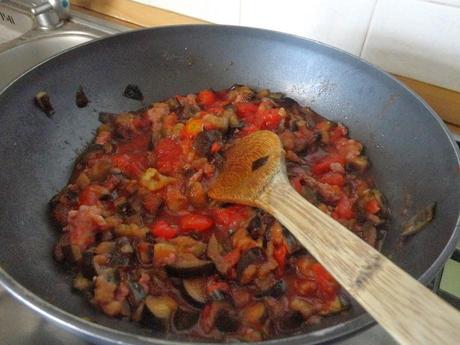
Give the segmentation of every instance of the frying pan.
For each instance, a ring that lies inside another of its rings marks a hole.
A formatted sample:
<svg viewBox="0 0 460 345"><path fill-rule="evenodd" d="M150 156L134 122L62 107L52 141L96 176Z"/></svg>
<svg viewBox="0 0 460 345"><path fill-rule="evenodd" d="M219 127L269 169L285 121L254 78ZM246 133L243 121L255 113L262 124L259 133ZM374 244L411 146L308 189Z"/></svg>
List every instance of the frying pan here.
<svg viewBox="0 0 460 345"><path fill-rule="evenodd" d="M27 305L71 331L98 343L177 344L191 339L176 337L166 339L134 324L106 317L97 311L79 295L71 292L71 274L53 262L51 252L58 233L49 224L47 202L67 181L76 155L92 137L97 126L97 111L117 112L139 108L142 104L121 96L126 84L137 83L146 97L145 103L210 87L218 89L237 83L284 92L328 118L345 123L350 128L351 136L363 142L373 165L372 172L392 211L383 253L421 282L428 283L440 269L454 249L458 236L460 199L459 176L459 152L442 121L423 101L389 75L350 55L319 43L283 34L255 29L225 26L178 26L150 29L120 34L84 45L55 57L28 72L11 84L0 96L0 233L1 239L0 262L0 282L8 290ZM311 327L308 333L265 342L282 345L311 344L331 340L360 330L374 322L356 303L350 311L324 319L320 325ZM401 226L415 213L434 202L438 203L436 217L425 229L402 243L400 236ZM47 91L57 112L52 118L46 117L33 103L34 94L42 90ZM83 86L92 103L81 110L75 106L75 93L79 85Z"/></svg>

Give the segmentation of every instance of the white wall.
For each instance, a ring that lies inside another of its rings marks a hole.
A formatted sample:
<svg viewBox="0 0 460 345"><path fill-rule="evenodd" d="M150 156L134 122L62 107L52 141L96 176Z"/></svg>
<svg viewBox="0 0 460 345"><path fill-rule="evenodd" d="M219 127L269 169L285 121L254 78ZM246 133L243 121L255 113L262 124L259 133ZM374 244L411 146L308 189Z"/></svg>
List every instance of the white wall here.
<svg viewBox="0 0 460 345"><path fill-rule="evenodd" d="M287 32L323 42L345 50L383 68L387 71L455 90L460 91L460 0L279 0L227 0L223 1L213 0L137 0L140 2L216 23L249 26Z"/></svg>

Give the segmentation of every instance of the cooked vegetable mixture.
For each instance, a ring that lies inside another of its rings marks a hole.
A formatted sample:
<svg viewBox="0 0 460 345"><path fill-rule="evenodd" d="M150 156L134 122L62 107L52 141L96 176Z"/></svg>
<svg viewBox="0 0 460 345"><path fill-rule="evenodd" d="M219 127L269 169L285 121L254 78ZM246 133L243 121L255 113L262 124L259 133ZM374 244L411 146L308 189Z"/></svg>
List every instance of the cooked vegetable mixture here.
<svg viewBox="0 0 460 345"><path fill-rule="evenodd" d="M278 134L285 148L288 174L293 187L305 198L373 246L377 246L381 234L377 227L383 223L385 211L381 195L366 172L369 164L361 143L349 138L345 125L329 121L284 95L266 90L255 91L245 86L237 85L222 91L207 90L154 103L144 110L117 114L102 113L95 141L77 161L70 182L51 202L53 218L63 231L54 249L55 260L70 263L75 272L73 287L83 292L97 308L108 315L138 322L155 332L177 333L220 340L233 339L256 341L305 331L324 317L341 312L349 306L336 281L292 236L279 222L262 210L235 204L224 204L209 199L206 192L222 168L225 150L236 140L257 130L271 130Z"/></svg>

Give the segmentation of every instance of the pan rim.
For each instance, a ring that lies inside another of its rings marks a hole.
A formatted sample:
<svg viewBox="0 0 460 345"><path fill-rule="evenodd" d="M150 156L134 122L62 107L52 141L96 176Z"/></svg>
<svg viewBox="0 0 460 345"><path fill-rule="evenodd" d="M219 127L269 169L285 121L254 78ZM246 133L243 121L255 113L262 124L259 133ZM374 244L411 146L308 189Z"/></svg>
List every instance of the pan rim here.
<svg viewBox="0 0 460 345"><path fill-rule="evenodd" d="M186 342L160 338L143 336L117 330L90 322L55 306L34 294L16 281L5 271L0 266L0 285L20 301L43 316L70 331L93 341L117 344L129 344L133 343L171 345L180 345ZM190 30L213 30L236 31L240 34L258 35L269 35L277 39L288 39L298 44L309 44L318 45L337 54L345 55L354 60L364 64L369 68L376 70L398 85L405 92L414 97L423 105L442 128L453 150L458 164L460 165L460 150L451 135L446 125L432 108L418 95L390 74L357 56L327 44L295 35L269 30L241 26L202 24L194 24L192 25L173 25L154 28L146 28L124 32L90 41L68 49L49 58L28 70L11 82L0 92L0 96L18 80L33 70L45 64L59 56L64 55L73 50L104 40L110 40L122 35L134 35L139 32L149 31ZM366 311L363 315L330 327L309 333L263 341L253 343L258 345L269 344L302 344L308 341L309 345L344 337L376 323ZM418 279L423 285L429 283L454 251L457 243L460 238L460 207L455 226L445 247L431 265Z"/></svg>

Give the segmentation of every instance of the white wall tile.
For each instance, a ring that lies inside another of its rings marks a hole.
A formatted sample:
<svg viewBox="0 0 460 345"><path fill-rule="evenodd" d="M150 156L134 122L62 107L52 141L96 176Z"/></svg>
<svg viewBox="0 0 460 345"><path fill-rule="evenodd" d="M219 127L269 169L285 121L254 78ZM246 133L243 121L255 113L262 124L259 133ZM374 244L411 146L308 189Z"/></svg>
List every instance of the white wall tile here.
<svg viewBox="0 0 460 345"><path fill-rule="evenodd" d="M227 0L223 1L207 0L134 0L137 2L157 7L175 12L215 23L220 24L225 24L238 25L240 17L240 0Z"/></svg>
<svg viewBox="0 0 460 345"><path fill-rule="evenodd" d="M453 6L460 7L460 0L419 0L421 1L430 2L440 4L449 5Z"/></svg>
<svg viewBox="0 0 460 345"><path fill-rule="evenodd" d="M378 0L377 4L362 54L362 57L388 71L455 90L460 91L460 8L442 5L424 1L412 0Z"/></svg>
<svg viewBox="0 0 460 345"><path fill-rule="evenodd" d="M251 0L241 0L241 25L270 29L295 34L316 40L338 47L359 56L375 4L375 0L308 0L304 1L296 0L286 0L282 1L272 0L259 1Z"/></svg>

